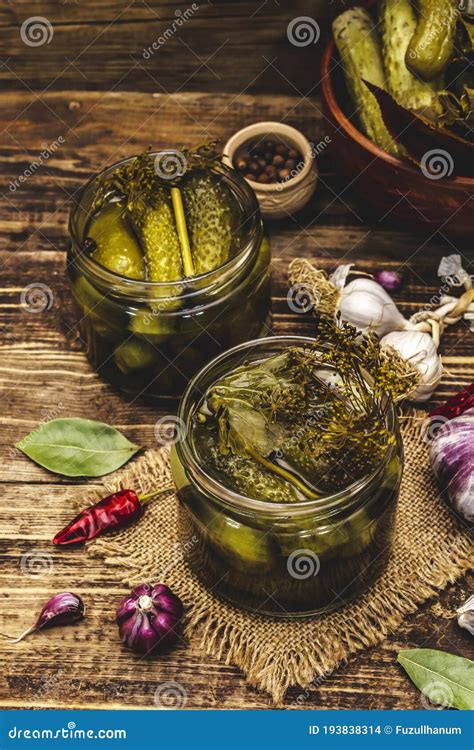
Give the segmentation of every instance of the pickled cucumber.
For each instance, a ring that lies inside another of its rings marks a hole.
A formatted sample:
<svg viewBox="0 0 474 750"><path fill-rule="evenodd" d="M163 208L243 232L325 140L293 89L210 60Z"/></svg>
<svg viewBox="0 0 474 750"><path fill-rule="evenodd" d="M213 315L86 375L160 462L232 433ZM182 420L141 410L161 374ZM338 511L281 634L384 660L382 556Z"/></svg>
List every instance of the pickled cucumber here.
<svg viewBox="0 0 474 750"><path fill-rule="evenodd" d="M216 268L226 262L232 254L234 215L234 209L232 196L226 186L222 184L217 176L211 173L202 171L196 171L187 178L182 188L183 200L193 259L197 274L204 274Z"/></svg>
<svg viewBox="0 0 474 750"><path fill-rule="evenodd" d="M169 193L163 188L157 188L153 206L136 206L131 209L130 213L133 225L144 251L147 271L147 276L150 281L176 281L183 278L183 273L180 247L175 223L174 214Z"/></svg>
<svg viewBox="0 0 474 750"><path fill-rule="evenodd" d="M100 292L83 276L78 276L73 283L73 293L82 313L82 317L86 318L91 324L99 336L114 339L122 335L125 328L125 317L120 306L116 304L106 296Z"/></svg>
<svg viewBox="0 0 474 750"><path fill-rule="evenodd" d="M306 518L305 522L300 531L292 527L287 533L276 531L276 538L281 554L285 556L289 556L296 550L308 550L312 552L322 559L328 560L341 556L341 552L349 541L349 533L345 524L338 523L312 528L315 520Z"/></svg>
<svg viewBox="0 0 474 750"><path fill-rule="evenodd" d="M409 69L406 64L405 59L408 46L417 26L415 11L410 0L381 0L379 15L382 25L383 54L387 80L387 89L397 103L407 109L423 114L433 120L442 110L441 104L433 85L418 79Z"/></svg>
<svg viewBox="0 0 474 750"><path fill-rule="evenodd" d="M406 64L415 74L426 81L432 81L443 72L455 52L454 40L459 13L458 9L459 3L454 0L418 0L418 21L416 29L406 51Z"/></svg>
<svg viewBox="0 0 474 750"><path fill-rule="evenodd" d="M374 96L365 85L365 80L385 90L386 84L380 40L369 13L364 8L356 7L346 11L337 17L333 23L334 39L344 67L346 83L357 111L362 128L367 136L377 145L389 153L399 155L403 152L391 136L384 123L380 108Z"/></svg>
<svg viewBox="0 0 474 750"><path fill-rule="evenodd" d="M250 571L253 567L259 572L269 571L275 566L277 549L271 534L266 531L262 531L251 528L221 514L215 518L208 530L213 538L215 547L224 556L231 566L243 572Z"/></svg>
<svg viewBox="0 0 474 750"><path fill-rule="evenodd" d="M122 373L127 374L135 370L151 367L157 362L159 355L155 348L148 342L132 337L123 342L115 349L114 358L115 363Z"/></svg>
<svg viewBox="0 0 474 750"><path fill-rule="evenodd" d="M94 216L90 234L97 247L85 242L89 235L87 224L77 242L73 239L69 256L68 270L75 297L81 309L81 333L89 358L101 375L127 394L157 397L180 395L192 375L225 348L260 334L269 307L268 270L268 245L258 254L257 242L261 232L259 215L250 210L255 204L248 192L205 150L196 158L186 151L188 170L182 179L166 180L157 173L155 155L148 152L115 165L98 176L80 204L81 215ZM183 205L176 212L172 205L171 190L181 189L192 180L197 183L197 201L192 200L195 242L203 259L198 270L185 276L177 228L186 217ZM134 251L139 250L139 272L133 283L114 284L103 296L95 287L101 290L104 276L99 266L88 260L92 252L97 252L97 260L119 272L128 272L113 263L122 262L124 233L116 235L117 219ZM231 231L242 224L249 227L250 253L235 263L235 275L215 273L210 279L191 278L230 257L240 241L234 242ZM203 227L199 227L201 206L208 212ZM207 254L217 250L218 257L207 264ZM220 216L224 217L224 227L216 226ZM112 251L104 253L105 242Z"/></svg>
<svg viewBox="0 0 474 750"><path fill-rule="evenodd" d="M163 343L171 336L176 334L179 324L179 320L174 316L161 311L142 308L130 317L129 330L136 335L147 340L156 345Z"/></svg>
<svg viewBox="0 0 474 750"><path fill-rule="evenodd" d="M224 455L219 451L212 438L206 446L201 445L197 446L202 451L202 455L208 466L215 467L216 473L226 485L231 487L235 491L259 500L264 500L272 502L297 502L302 500L302 496L294 486L257 464L253 460L230 454Z"/></svg>
<svg viewBox="0 0 474 750"><path fill-rule="evenodd" d="M142 252L126 216L126 210L116 204L109 204L100 211L93 219L88 231L88 236L96 242L96 247L91 256L103 266L116 273L132 279L145 279L145 266Z"/></svg>
<svg viewBox="0 0 474 750"><path fill-rule="evenodd" d="M254 568L261 572L270 570L276 564L277 547L272 534L267 530L256 529L243 524L219 511L203 498L194 496L190 501L193 514L217 551L233 568L245 572Z"/></svg>

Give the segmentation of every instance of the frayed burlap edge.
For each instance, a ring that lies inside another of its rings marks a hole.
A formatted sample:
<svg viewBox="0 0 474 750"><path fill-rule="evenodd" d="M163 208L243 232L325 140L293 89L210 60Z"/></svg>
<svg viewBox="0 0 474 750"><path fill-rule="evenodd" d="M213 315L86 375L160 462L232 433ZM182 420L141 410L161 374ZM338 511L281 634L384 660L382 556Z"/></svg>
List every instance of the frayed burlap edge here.
<svg viewBox="0 0 474 750"><path fill-rule="evenodd" d="M272 619L242 611L218 599L208 592L187 566L177 536L177 502L172 489L152 502L138 524L111 537L99 539L89 546L90 553L102 557L108 566L116 566L118 578L124 585L131 586L146 580L167 582L182 599L187 609L186 636L199 638L201 648L209 655L241 669L250 684L271 694L275 703L280 705L289 686L297 685L304 689L314 685L360 650L378 644L421 604L467 571L473 558L470 534L439 498L429 465L424 437L425 413L412 410L401 417L406 460L406 472L400 496L398 525L392 557L385 572L366 594L337 612L316 618L294 621ZM104 484L104 491L113 491L121 487L131 487L142 492L171 486L168 448L148 452Z"/></svg>

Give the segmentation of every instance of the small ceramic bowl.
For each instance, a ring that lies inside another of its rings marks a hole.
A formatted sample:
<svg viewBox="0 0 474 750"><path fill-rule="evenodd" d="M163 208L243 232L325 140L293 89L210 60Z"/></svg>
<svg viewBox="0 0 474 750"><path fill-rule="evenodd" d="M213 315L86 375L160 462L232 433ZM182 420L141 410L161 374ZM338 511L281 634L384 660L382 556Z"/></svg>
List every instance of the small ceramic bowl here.
<svg viewBox="0 0 474 750"><path fill-rule="evenodd" d="M296 174L284 182L268 184L262 184L252 180L246 180L255 192L260 205L261 214L264 218L273 219L288 217L300 210L309 200L315 191L317 180L317 171L314 159L314 150L312 145L299 130L282 123L269 121L255 123L240 130L229 139L224 147L223 162L230 167L234 167L234 158L248 144L268 139L280 142L299 151L303 158L303 165L301 169L295 170Z"/></svg>

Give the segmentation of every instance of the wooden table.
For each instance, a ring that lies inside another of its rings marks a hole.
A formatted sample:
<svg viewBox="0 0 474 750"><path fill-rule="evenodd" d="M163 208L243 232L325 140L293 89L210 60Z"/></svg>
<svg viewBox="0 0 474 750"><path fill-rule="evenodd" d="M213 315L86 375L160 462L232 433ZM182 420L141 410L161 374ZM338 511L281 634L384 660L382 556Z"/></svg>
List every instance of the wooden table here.
<svg viewBox="0 0 474 750"><path fill-rule="evenodd" d="M255 120L278 119L299 127L316 143L322 138L324 122L317 96L301 97L288 82L278 89L286 94L246 93L234 77L228 93L206 91L167 93L154 82L142 93L130 93L108 81L101 91L94 90L101 65L92 56L95 77L90 85L70 73L43 92L35 79L39 71L14 52L22 82L0 95L0 116L3 135L1 165L3 184L0 243L1 291L1 461L0 465L1 631L19 633L33 621L42 603L56 591L75 590L88 602L87 620L80 625L38 634L11 648L0 641L3 664L0 685L0 707L153 708L153 692L162 681L176 679L188 689L188 708L271 708L270 698L248 687L238 670L206 657L193 642L158 661L136 664L134 657L119 645L113 620L116 603L125 592L112 575L85 551L67 553L51 548L50 537L70 519L73 501L79 503L90 487L61 479L34 465L13 446L41 422L59 416L85 416L109 422L145 447L155 446L154 425L159 416L170 413L170 404L128 404L95 375L80 347L65 274L68 211L82 182L106 164L135 153L150 143L179 147L215 137L225 139L238 128ZM364 222L353 194L338 180L329 146L319 159L320 183L312 202L296 218L268 225L273 251L273 332L311 333L312 319L292 314L286 303L286 272L290 259L305 254L329 270L340 262L356 262L360 269L369 272L382 268L402 269L406 280L398 299L403 314L410 315L439 291L436 273L439 258L456 250L441 237L416 236L400 227ZM429 645L465 655L471 647L469 636L452 621L433 613L431 601L378 647L362 653L309 693L304 708L421 708L420 695L395 663L399 648ZM474 379L473 334L461 323L447 332L442 345L446 372L434 400L436 404ZM26 286L44 284L51 290L51 308L39 313L29 312L21 301ZM466 598L469 582L464 579L440 596L442 607L448 612ZM30 177L27 171L46 145L59 141L59 146ZM38 575L22 575L21 560L26 555L39 557ZM292 705L302 690L295 688L288 693L288 705ZM78 5L68 7L76 33ZM121 77L110 62L103 75ZM0 15L0 34L13 22ZM65 12L46 2L51 14Z"/></svg>

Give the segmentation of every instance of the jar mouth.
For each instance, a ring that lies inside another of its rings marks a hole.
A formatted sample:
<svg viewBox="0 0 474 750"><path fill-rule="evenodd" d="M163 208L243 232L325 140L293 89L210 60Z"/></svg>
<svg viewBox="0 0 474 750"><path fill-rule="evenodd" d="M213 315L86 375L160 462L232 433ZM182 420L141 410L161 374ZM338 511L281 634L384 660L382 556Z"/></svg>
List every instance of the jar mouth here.
<svg viewBox="0 0 474 750"><path fill-rule="evenodd" d="M242 223L249 223L243 247L220 266L205 273L173 281L156 281L131 279L106 268L84 252L82 247L85 236L81 236L84 227L80 227L81 211L86 213L87 219L91 219L91 214L83 205L93 194L94 186L99 178L132 161L137 157L133 156L114 163L100 172L92 175L80 191L77 199L71 209L68 228L72 243L72 264L76 263L90 273L102 286L120 290L122 293L131 295L155 293L160 300L170 300L178 296L186 298L195 294L200 294L228 277L232 276L241 268L259 245L259 241L263 236L263 227L257 198L252 188L238 172L219 162L209 169L212 173L220 175L239 205L243 214ZM151 157L159 156L168 152L165 150L149 152Z"/></svg>
<svg viewBox="0 0 474 750"><path fill-rule="evenodd" d="M184 467L191 470L194 479L201 487L232 507L273 516L290 516L322 511L326 513L335 512L343 505L349 505L352 497L356 503L358 494L367 487L383 473L397 449L396 442L388 446L380 463L373 471L334 493L318 498L288 503L263 500L252 498L230 489L208 473L198 461L188 438L191 432L189 428L194 408L197 404L193 397L194 391L198 391L200 398L204 396L208 387L216 380L211 376L220 368L232 360L232 368L222 371L226 373L243 362L250 353L260 352L263 356L268 347L272 347L274 352L276 347L299 347L310 346L317 349L324 349L324 345L310 337L300 336L275 336L249 341L234 347L215 358L197 373L189 383L180 401L178 411L178 419L184 428L175 448L179 458ZM392 401L387 397L386 419L388 429L393 433L397 432L398 424L395 407ZM209 382L201 389L198 385L207 378ZM240 358L240 362L233 359Z"/></svg>

